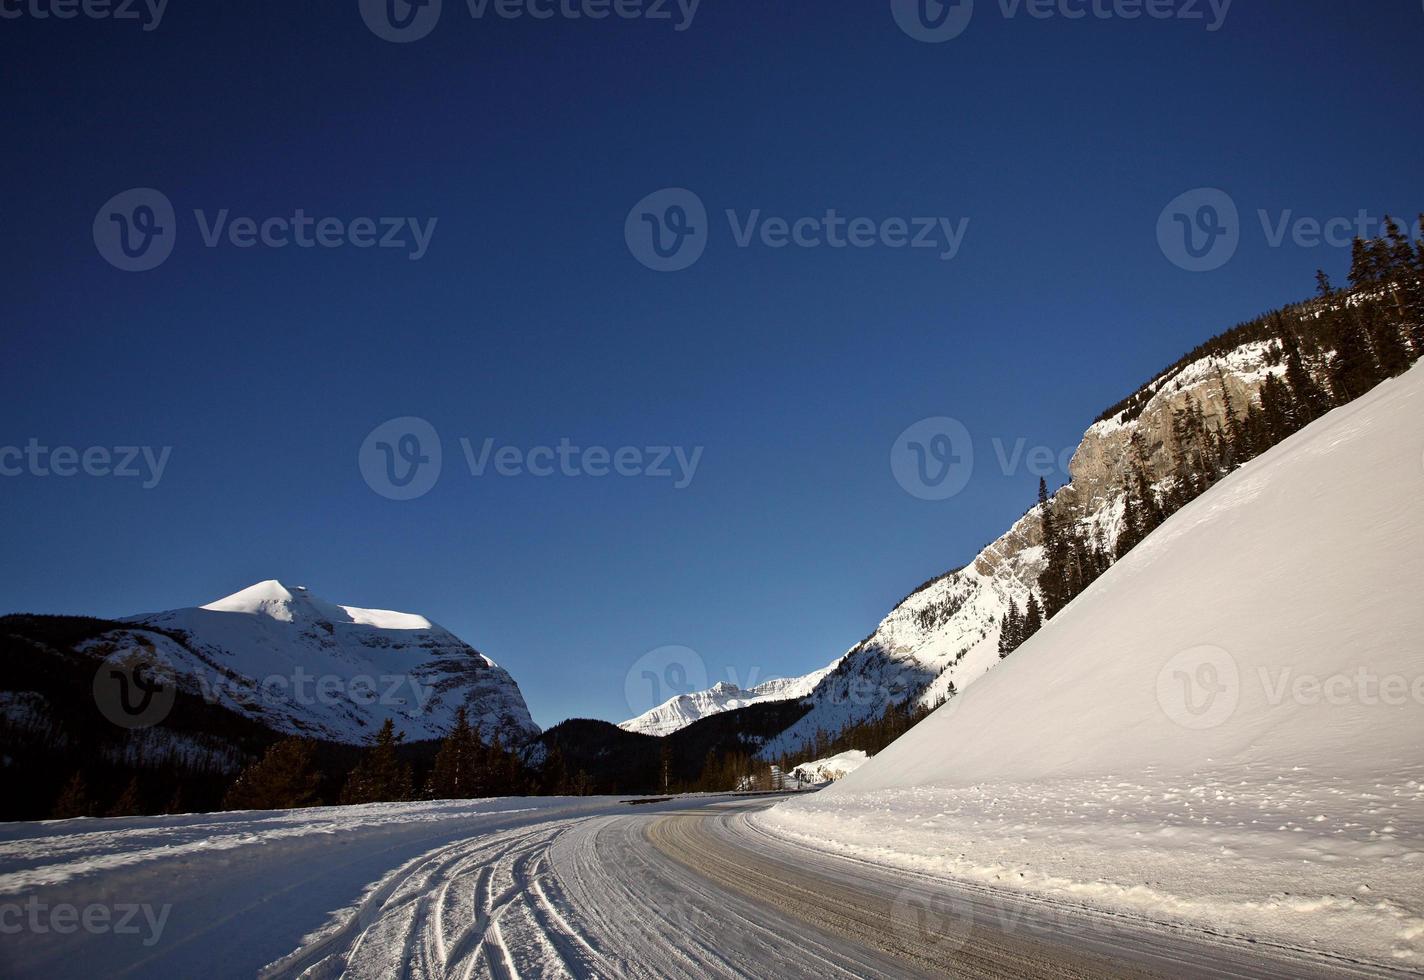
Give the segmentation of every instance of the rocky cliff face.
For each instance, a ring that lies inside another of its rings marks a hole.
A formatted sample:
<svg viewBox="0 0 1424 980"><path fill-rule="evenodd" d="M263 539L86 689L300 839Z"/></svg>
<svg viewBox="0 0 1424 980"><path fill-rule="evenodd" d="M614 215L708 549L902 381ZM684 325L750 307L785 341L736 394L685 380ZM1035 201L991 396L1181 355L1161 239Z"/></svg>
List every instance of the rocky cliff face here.
<svg viewBox="0 0 1424 980"><path fill-rule="evenodd" d="M820 732L835 734L849 725L878 717L889 703L932 705L973 683L998 664L999 627L1011 601L1024 608L1045 567L1041 513L1036 506L965 566L935 581L907 598L887 615L872 635L853 647L811 695L815 705L803 719L761 748L765 758L801 750ZM1170 480L1175 466L1173 416L1195 402L1209 429L1222 425L1229 411L1239 419L1255 401L1267 375L1284 373L1270 341L1248 343L1226 354L1204 358L1156 378L1142 390L1150 396L1135 419L1126 411L1089 427L1072 458L1069 481L1050 501L1056 523L1090 529L1101 547L1111 551L1121 530L1125 491L1132 473L1134 435L1143 452L1149 479L1160 484Z"/></svg>

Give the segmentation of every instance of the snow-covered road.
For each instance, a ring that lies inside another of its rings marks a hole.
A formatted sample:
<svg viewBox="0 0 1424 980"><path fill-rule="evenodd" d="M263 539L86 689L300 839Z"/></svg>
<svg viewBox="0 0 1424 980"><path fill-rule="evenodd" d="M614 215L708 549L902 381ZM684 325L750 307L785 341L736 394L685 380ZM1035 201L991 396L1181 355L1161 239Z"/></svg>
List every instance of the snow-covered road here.
<svg viewBox="0 0 1424 980"><path fill-rule="evenodd" d="M1292 977L1384 974L1206 935L958 884L829 854L770 834L745 816L770 804L764 799L691 798L633 806L615 799L514 800L370 806L301 811L0 826L0 976L612 977L914 977L952 972L965 977L1211 976Z"/></svg>

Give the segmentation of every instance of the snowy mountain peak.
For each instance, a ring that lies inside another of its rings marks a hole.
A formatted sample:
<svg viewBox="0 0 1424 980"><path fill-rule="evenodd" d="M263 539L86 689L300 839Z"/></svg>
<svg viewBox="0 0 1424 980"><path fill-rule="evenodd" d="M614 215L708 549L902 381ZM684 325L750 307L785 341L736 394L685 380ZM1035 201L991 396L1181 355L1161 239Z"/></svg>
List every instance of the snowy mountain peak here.
<svg viewBox="0 0 1424 980"><path fill-rule="evenodd" d="M427 630L435 628L431 621L419 615L388 610L368 609L331 603L314 595L304 586L296 586L289 590L277 579L260 582L198 608L212 612L222 612L264 616L281 622L348 623L393 630Z"/></svg>
<svg viewBox="0 0 1424 980"><path fill-rule="evenodd" d="M523 739L539 733L516 683L508 673L464 641L420 614L336 604L316 595L303 586L289 587L269 578L206 605L128 618L129 627L104 634L88 644L101 656L133 646L151 651L171 668L181 687L279 731L350 743L362 742L387 719L411 740L438 738L450 730L460 707L487 738Z"/></svg>

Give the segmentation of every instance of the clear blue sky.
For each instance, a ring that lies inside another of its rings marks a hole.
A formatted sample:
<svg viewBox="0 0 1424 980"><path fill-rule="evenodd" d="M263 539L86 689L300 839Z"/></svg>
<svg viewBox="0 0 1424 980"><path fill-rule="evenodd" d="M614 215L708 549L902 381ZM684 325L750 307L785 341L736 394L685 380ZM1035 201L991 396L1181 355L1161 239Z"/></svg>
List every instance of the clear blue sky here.
<svg viewBox="0 0 1424 980"><path fill-rule="evenodd" d="M542 725L571 716L625 718L624 675L644 651L674 643L699 651L714 679L759 679L821 667L860 638L915 584L966 560L1030 505L1038 477L999 471L990 440L1069 447L1099 412L1208 335L1310 291L1316 266L1343 275L1348 249L1268 246L1255 211L1325 218L1421 209L1424 11L1416 0L1238 0L1215 33L1200 22L1004 17L995 0L981 0L967 32L946 44L918 43L899 30L886 2L705 2L685 32L666 22L474 19L454 0L428 38L391 45L367 30L354 3L173 2L156 31L119 21L0 19L5 105L0 446L174 446L162 481L22 474L0 478L6 542L0 609L119 615L199 603L273 576L341 602L425 612L510 668ZM192 214L437 217L428 253L418 262L392 250L202 247ZM706 447L691 487L651 478L471 477L460 459L460 436L526 448L554 444ZM722 211L787 216L970 217L955 260L920 249L737 248ZM667 186L694 189L712 214L707 254L682 273L651 272L629 254L623 222L636 201ZM938 414L961 419L975 438L975 476L959 496L935 503L906 494L890 474L890 446L910 423ZM1163 258L1155 225L1168 201L1198 186L1227 190L1245 221L1239 253L1219 271L1190 274ZM134 186L160 188L177 207L178 241L169 261L147 273L120 272L99 255L90 228L106 200ZM400 503L372 493L356 464L371 429L397 415L428 419L444 440L444 474L428 495Z"/></svg>

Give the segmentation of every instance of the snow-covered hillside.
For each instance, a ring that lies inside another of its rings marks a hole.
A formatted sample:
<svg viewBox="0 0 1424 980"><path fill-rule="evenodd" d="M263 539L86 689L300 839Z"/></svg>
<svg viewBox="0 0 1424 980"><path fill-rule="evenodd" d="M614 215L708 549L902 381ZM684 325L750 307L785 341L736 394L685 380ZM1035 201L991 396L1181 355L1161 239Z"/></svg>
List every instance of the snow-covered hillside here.
<svg viewBox="0 0 1424 980"><path fill-rule="evenodd" d="M1173 516L993 671L833 788L771 810L767 824L782 833L905 864L1271 939L1420 967L1424 962L1424 594L1424 427L1424 368L1417 368L1324 417L1239 470Z"/></svg>
<svg viewBox="0 0 1424 980"><path fill-rule="evenodd" d="M839 663L839 659L824 668L799 677L774 679L747 689L725 682L718 683L711 689L677 696L638 716L621 723L618 727L628 731L657 736L666 735L685 727L701 718L758 703L796 699L810 694Z"/></svg>
<svg viewBox="0 0 1424 980"><path fill-rule="evenodd" d="M1000 663L998 646L1001 622L1012 601L1023 610L1045 567L1040 509L1034 507L963 567L929 583L896 606L869 637L852 647L813 693L814 708L780 736L765 743L760 752L766 759L806 749L819 732L837 733L849 725L878 717L889 703L911 703L929 708L975 683ZM1088 428L1070 463L1071 482L1054 494L1050 505L1059 524L1091 529L1102 547L1110 552L1119 535L1133 454L1128 448L1135 435L1149 456L1145 461L1153 479L1169 479L1174 466L1173 415L1190 402L1200 406L1208 425L1220 425L1230 404L1234 418L1244 414L1269 374L1281 375L1286 368L1272 354L1273 342L1254 341L1221 355L1204 357L1156 378L1142 390L1150 396L1136 417L1115 416Z"/></svg>
<svg viewBox="0 0 1424 980"><path fill-rule="evenodd" d="M362 742L388 718L411 740L439 737L451 728L457 708L466 706L471 723L480 725L488 738L497 731L533 735L539 732L511 675L457 637L420 615L339 605L320 599L302 587L288 588L271 579L204 606L133 617L132 628L106 633L81 648L88 653L106 657L141 651L170 668L181 686L280 731L351 743Z"/></svg>

